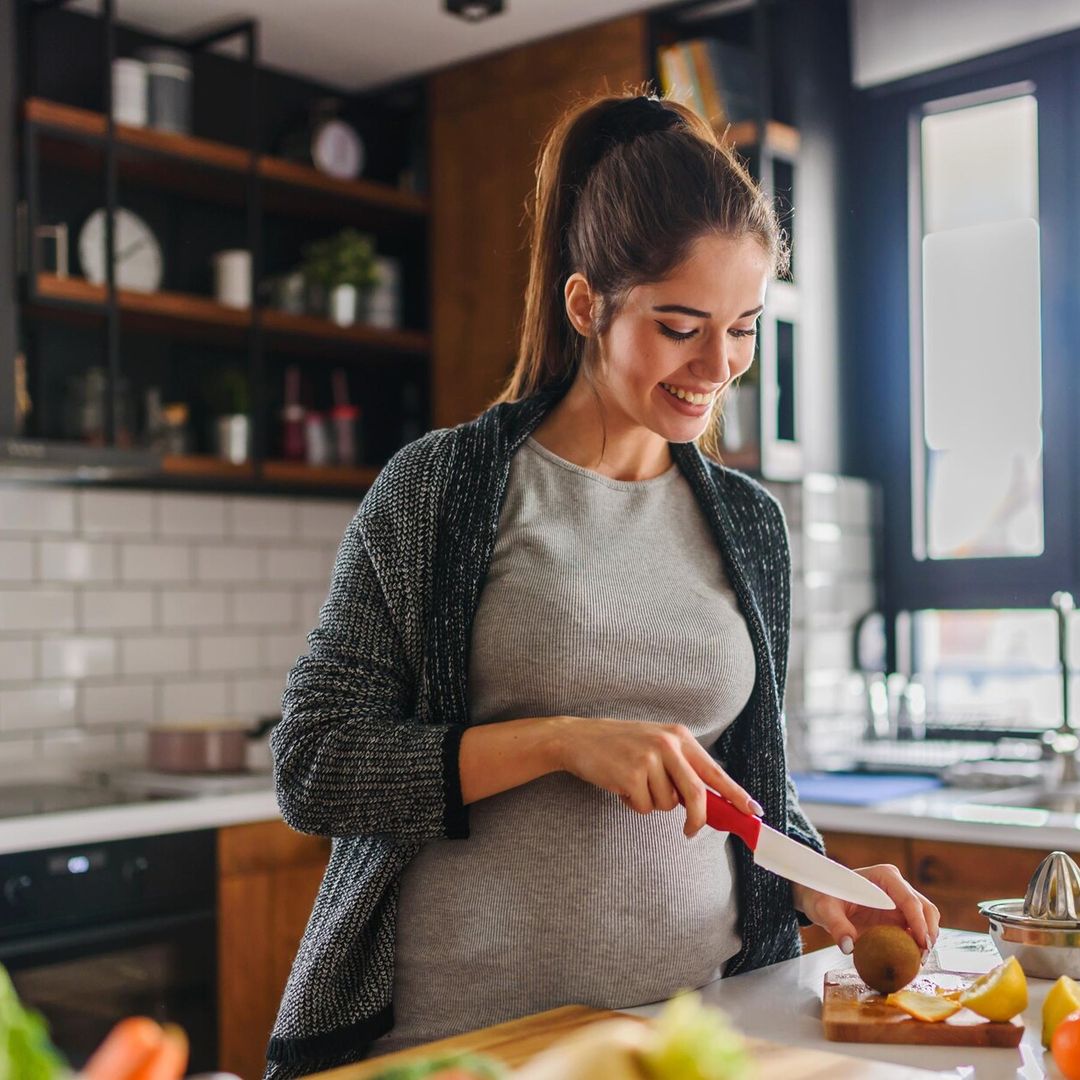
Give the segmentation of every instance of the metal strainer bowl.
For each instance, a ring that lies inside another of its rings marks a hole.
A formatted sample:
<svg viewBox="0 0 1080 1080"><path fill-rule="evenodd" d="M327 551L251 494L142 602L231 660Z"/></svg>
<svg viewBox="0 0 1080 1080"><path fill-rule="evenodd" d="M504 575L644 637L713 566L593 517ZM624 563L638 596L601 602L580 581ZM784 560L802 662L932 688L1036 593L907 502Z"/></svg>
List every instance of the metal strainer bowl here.
<svg viewBox="0 0 1080 1080"><path fill-rule="evenodd" d="M988 920L991 937L1004 959L1014 954L1027 975L1038 978L1057 979L1061 974L1080 979L1080 868L1067 853L1055 851L1042 860L1030 882L1024 899L1007 899L980 903L979 910Z"/></svg>

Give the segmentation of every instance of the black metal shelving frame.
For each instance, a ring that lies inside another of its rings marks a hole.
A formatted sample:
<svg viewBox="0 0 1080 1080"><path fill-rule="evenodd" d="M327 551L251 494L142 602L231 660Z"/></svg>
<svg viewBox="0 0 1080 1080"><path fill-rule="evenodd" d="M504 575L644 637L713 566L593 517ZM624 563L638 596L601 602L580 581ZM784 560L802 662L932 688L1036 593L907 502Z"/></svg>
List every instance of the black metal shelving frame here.
<svg viewBox="0 0 1080 1080"><path fill-rule="evenodd" d="M260 111L259 25L255 19L243 18L221 24L209 32L189 38L139 32L157 43L195 53L229 39L241 39L246 90L247 166L242 184L246 213L245 236L251 256L251 305L244 333L250 406L251 441L248 466L242 475L211 475L144 468L141 473L103 470L95 475L103 450L49 439L17 437L13 363L20 334L29 357L37 354L37 323L41 313L30 314L26 309L33 306L89 313L103 320L105 362L108 384L104 436L110 452L116 453L118 418L116 391L121 374L121 306L115 278L115 213L119 206L118 185L120 146L112 114L112 62L117 52L116 0L99 0L104 132L82 132L33 117L23 106L34 97L38 81L34 67L37 24L42 13L65 6L71 0L0 0L0 28L17 28L18 63L0 86L0 106L6 106L13 127L10 145L20 147L21 166L7 194L0 176L0 193L13 210L19 206L23 240L21 265L15 268L9 293L0 298L0 314L10 310L9 331L13 346L0 354L0 443L11 453L24 447L31 461L43 446L64 463L89 466L63 478L125 485L345 496L367 485L359 476L355 485L313 475L300 481L266 473L271 436L268 412L266 328L258 296L264 261L264 188L270 181L261 174ZM103 158L106 261L104 291L100 302L40 293L41 262L34 237L40 221L42 137L51 135L98 148ZM42 363L28 364L36 401L44 400L40 381L46 378ZM175 159L171 150L142 145L130 151L138 156ZM235 168L201 159L191 166L199 170L227 172L235 179Z"/></svg>
<svg viewBox="0 0 1080 1080"><path fill-rule="evenodd" d="M115 278L115 213L118 208L117 144L112 104L112 67L116 54L116 23L115 0L100 0L100 47L103 76L103 109L106 126L105 139L66 131L63 136L70 141L80 140L103 146L105 191L105 347L109 389L106 399L106 442L112 447L116 440L116 387L121 374L119 306ZM262 269L261 181L257 170L260 151L258 129L258 25L254 19L241 19L189 40L154 35L162 43L194 53L228 39L242 38L248 99L249 163L246 180L246 241L251 254L251 294L254 299ZM35 237L39 220L40 136L49 126L26 116L22 123L22 147L23 167L22 202L25 207L26 235L25 252L26 268L21 293L24 303L39 301L37 286L39 269ZM266 446L264 347L259 304L252 303L248 337L248 377L251 390L252 462L258 480ZM33 65L37 19L43 12L66 5L70 0L19 0L20 56L18 101L23 102L32 98L35 84ZM84 304L50 298L50 304L85 309ZM214 169L213 164L201 163L201 168ZM38 378L44 378L39 363Z"/></svg>

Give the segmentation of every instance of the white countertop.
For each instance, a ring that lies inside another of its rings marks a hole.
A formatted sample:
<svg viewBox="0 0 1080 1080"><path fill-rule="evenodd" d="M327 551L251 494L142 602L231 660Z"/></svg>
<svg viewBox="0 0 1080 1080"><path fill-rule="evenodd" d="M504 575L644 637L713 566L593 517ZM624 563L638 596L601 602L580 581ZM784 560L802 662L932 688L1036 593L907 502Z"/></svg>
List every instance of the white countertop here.
<svg viewBox="0 0 1080 1080"><path fill-rule="evenodd" d="M277 819L280 815L275 795L271 787L261 791L155 800L95 808L0 819L0 854L144 836L157 835Z"/></svg>
<svg viewBox="0 0 1080 1080"><path fill-rule="evenodd" d="M802 805L813 824L821 830L1027 848L1044 851L1080 849L1080 816L973 801L961 791L900 799L864 808L804 801ZM280 818L270 778L265 790L148 801L105 807L0 819L0 854L67 845L224 826Z"/></svg>
<svg viewBox="0 0 1080 1080"><path fill-rule="evenodd" d="M1076 851L1080 846L1080 816L1015 806L994 805L989 795L946 790L940 793L903 798L871 806L859 807L802 801L802 809L819 830L912 838L931 839L1032 849Z"/></svg>
<svg viewBox="0 0 1080 1080"><path fill-rule="evenodd" d="M820 1018L824 976L828 970L851 968L851 960L833 946L764 969L712 983L701 991L705 1000L726 1010L738 1030L749 1036L801 1047L935 1071L946 1077L982 1080L1046 1079L1060 1080L1061 1075L1040 1042L1042 1002L1053 982L1029 979L1029 1005L1024 1014L1025 1034L1018 1049L920 1046L831 1042L823 1037ZM1001 961L988 935L948 930L943 931L934 955L941 970L983 972ZM658 1004L625 1011L644 1016L654 1016L662 1006Z"/></svg>

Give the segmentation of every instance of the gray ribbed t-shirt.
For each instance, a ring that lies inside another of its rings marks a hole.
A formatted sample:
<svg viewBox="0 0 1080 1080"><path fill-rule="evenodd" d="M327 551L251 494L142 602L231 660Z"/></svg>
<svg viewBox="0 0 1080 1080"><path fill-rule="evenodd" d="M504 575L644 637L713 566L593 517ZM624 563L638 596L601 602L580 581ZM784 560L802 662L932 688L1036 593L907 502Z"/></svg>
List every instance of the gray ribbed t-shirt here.
<svg viewBox="0 0 1080 1080"><path fill-rule="evenodd" d="M478 802L470 808L470 839L432 841L407 867L401 881L397 924L393 1030L374 1044L373 1053L384 1053L569 1002L619 1009L653 1001L712 980L739 948L729 836L706 828L689 841L683 834L684 810L638 815L613 795L561 772ZM561 714L685 724L708 747L745 706L754 685L755 663L751 641L706 520L677 465L647 481L618 481L570 463L529 437L512 462L494 553L473 627L468 678L472 723Z"/></svg>

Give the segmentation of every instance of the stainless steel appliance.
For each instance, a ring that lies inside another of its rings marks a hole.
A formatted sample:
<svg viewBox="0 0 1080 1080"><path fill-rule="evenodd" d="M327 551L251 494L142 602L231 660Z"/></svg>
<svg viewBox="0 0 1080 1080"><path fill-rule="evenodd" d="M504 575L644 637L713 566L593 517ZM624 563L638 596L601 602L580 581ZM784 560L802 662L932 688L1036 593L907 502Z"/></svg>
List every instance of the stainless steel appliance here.
<svg viewBox="0 0 1080 1080"><path fill-rule="evenodd" d="M7 968L22 999L47 1016L54 1042L79 1069L117 1020L136 1013L181 1024L191 1038L190 1072L212 1071L217 1057L216 847L213 829L80 845L0 856L0 962Z"/></svg>

